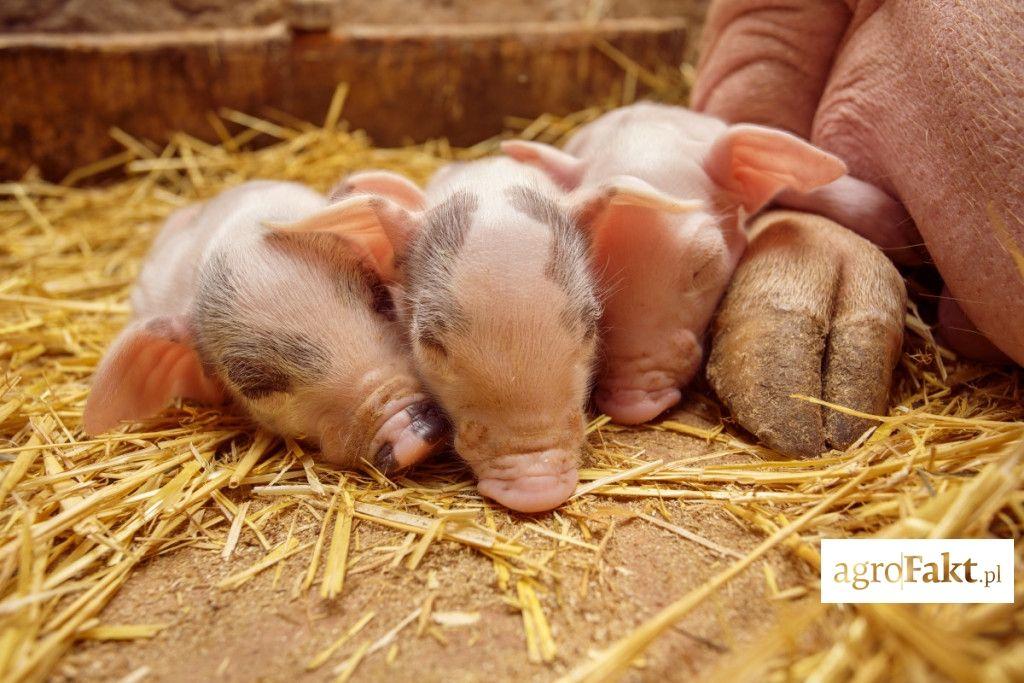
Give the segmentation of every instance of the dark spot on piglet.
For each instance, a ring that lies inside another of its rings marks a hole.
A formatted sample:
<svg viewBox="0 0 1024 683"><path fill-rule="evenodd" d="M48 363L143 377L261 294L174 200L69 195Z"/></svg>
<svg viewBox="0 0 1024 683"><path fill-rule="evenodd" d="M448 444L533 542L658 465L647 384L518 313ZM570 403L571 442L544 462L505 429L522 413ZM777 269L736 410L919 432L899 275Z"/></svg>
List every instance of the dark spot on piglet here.
<svg viewBox="0 0 1024 683"><path fill-rule="evenodd" d="M441 274L450 274L451 268L462 247L471 225L473 213L478 209L479 201L476 196L464 190L455 192L442 202L428 211L425 216L425 224L412 246L406 259L398 263L407 270L407 287L414 292L421 289L437 289L438 279Z"/></svg>
<svg viewBox="0 0 1024 683"><path fill-rule="evenodd" d="M514 208L537 221L550 227L558 233L577 233L575 225L570 214L553 199L542 194L535 189L524 185L518 185L508 189L506 193Z"/></svg>
<svg viewBox="0 0 1024 683"><path fill-rule="evenodd" d="M601 312L599 303L591 288L586 266L589 249L571 215L554 200L527 186L514 186L507 191L509 198L516 209L537 221L550 227L552 231L551 251L544 274L564 291L568 300L567 307L559 314L563 323L569 330L581 330L585 341L589 341L595 336Z"/></svg>
<svg viewBox="0 0 1024 683"><path fill-rule="evenodd" d="M261 346L276 356L280 365L289 368L295 376L308 380L323 372L327 368L329 361L329 353L310 338L300 334L287 332L268 330L259 335Z"/></svg>
<svg viewBox="0 0 1024 683"><path fill-rule="evenodd" d="M421 234L425 246L435 258L455 258L462 246L470 227L472 215L478 209L479 201L475 195L464 190L455 192L429 211L425 217L426 226Z"/></svg>
<svg viewBox="0 0 1024 683"><path fill-rule="evenodd" d="M328 366L328 352L306 336L290 332L251 328L244 330L246 338L227 342L221 349L220 362L229 381L245 398L258 399L277 392L287 392L298 386L314 381Z"/></svg>
<svg viewBox="0 0 1024 683"><path fill-rule="evenodd" d="M258 399L277 392L286 392L290 390L292 382L290 376L281 369L252 358L237 356L225 355L223 361L226 374L231 383L246 397L252 399Z"/></svg>

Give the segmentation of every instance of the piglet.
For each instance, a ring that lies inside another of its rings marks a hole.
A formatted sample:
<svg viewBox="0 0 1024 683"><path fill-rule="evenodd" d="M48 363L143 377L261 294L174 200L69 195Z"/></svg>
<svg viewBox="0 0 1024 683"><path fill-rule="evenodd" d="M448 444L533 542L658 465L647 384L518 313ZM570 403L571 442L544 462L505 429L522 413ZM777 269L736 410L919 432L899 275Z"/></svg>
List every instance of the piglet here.
<svg viewBox="0 0 1024 683"><path fill-rule="evenodd" d="M543 173L505 157L447 166L434 177L425 194L402 177L383 172L365 173L349 178L345 190L350 196L308 224L332 225L338 233L383 235L397 255L407 284L404 305L417 366L427 388L449 415L454 425L456 450L476 472L479 492L512 509L525 512L547 511L573 494L577 481L577 463L584 438L584 411L595 354L600 306L589 270L586 241L564 201L564 192ZM589 207L596 211L610 200L609 194L593 193Z"/></svg>
<svg viewBox="0 0 1024 683"><path fill-rule="evenodd" d="M357 236L344 238L288 225L326 208L326 198L303 186L287 182L252 181L227 191L204 204L185 208L172 215L157 238L145 262L132 297L135 319L118 337L97 370L84 415L85 431L96 435L123 421L142 419L157 413L175 396L214 404L231 397L259 422L279 434L318 442L326 461L351 467L366 459L383 471L409 466L440 446L447 427L441 412L427 400L417 380L394 314L388 287L396 282L392 255Z"/></svg>
<svg viewBox="0 0 1024 683"><path fill-rule="evenodd" d="M563 151L544 144L521 141L504 142L501 149L511 157L544 170L560 187L571 192L567 200L592 240L596 269L605 299L602 322L603 356L595 392L595 405L618 422L631 425L648 421L679 401L681 390L701 368L704 333L746 244L744 217L756 212L785 187L805 192L834 180L846 171L842 161L785 132L754 125L729 126L717 119L677 107L642 102L608 113L580 129ZM616 197L596 211L586 208L590 196L602 192Z"/></svg>

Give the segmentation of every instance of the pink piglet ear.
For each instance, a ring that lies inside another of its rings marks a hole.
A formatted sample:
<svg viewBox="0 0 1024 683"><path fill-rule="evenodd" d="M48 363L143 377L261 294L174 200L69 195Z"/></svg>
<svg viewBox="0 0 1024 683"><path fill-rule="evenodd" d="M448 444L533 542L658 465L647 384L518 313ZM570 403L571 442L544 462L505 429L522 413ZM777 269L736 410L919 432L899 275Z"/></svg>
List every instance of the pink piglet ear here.
<svg viewBox="0 0 1024 683"><path fill-rule="evenodd" d="M356 193L305 218L291 224L267 224L268 228L279 233L297 233L330 232L344 239L353 249L360 258L386 282L396 282L399 278L395 261L405 253L422 222L422 212L412 211L395 200L381 195Z"/></svg>
<svg viewBox="0 0 1024 683"><path fill-rule="evenodd" d="M714 143L704 165L706 171L713 181L735 197L747 212L753 213L764 207L780 190L789 189L806 192L835 180L847 172L842 160L793 135L777 129L747 124L730 126Z"/></svg>
<svg viewBox="0 0 1024 683"><path fill-rule="evenodd" d="M425 194L420 188L407 178L396 173L385 171L367 171L353 174L348 176L334 186L328 193L328 199L334 203L355 194L374 194L389 198L411 211L418 211L424 209L426 202Z"/></svg>
<svg viewBox="0 0 1024 683"><path fill-rule="evenodd" d="M535 167L541 170L546 174L557 184L565 190L574 190L581 181L587 165L583 160L550 145L535 142L518 140L509 140L501 143L500 148L504 154L518 161Z"/></svg>
<svg viewBox="0 0 1024 683"><path fill-rule="evenodd" d="M123 421L144 419L155 415L177 396L211 404L221 403L225 397L221 384L204 373L193 343L191 332L184 316L161 316L133 323L122 332L104 357L93 378L92 387L84 413L84 426L87 433L93 435L107 431Z"/></svg>

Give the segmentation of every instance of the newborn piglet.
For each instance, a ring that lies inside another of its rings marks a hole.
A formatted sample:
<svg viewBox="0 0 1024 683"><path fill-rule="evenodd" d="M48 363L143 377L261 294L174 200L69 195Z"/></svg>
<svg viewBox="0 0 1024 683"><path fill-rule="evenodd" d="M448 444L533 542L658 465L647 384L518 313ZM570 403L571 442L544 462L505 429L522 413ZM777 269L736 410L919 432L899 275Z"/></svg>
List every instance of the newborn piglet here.
<svg viewBox="0 0 1024 683"><path fill-rule="evenodd" d="M842 161L785 132L753 125L729 126L717 119L675 106L641 103L615 110L582 127L563 150L539 143L512 140L501 145L507 155L542 169L569 194L566 204L589 234L605 303L602 321L603 351L595 395L596 406L619 423L634 424L649 421L679 401L681 390L702 366L704 333L745 247L744 218L760 209L779 191L788 188L805 192L836 179L846 171ZM594 209L593 197L601 194L615 197Z"/></svg>
<svg viewBox="0 0 1024 683"><path fill-rule="evenodd" d="M308 224L333 224L340 233L371 235L365 225L374 224L405 270L405 312L417 366L426 387L450 416L455 428L455 448L477 474L479 492L516 511L535 512L555 508L575 491L579 455L584 441L584 412L595 353L600 307L589 270L586 241L562 203L563 192L544 173L503 157L447 166L436 175L425 194L403 178L380 171L349 177L342 190L350 196ZM594 196L594 209L608 198Z"/></svg>
<svg viewBox="0 0 1024 683"><path fill-rule="evenodd" d="M134 321L119 335L97 370L85 413L85 428L91 435L108 430L123 420L137 420L154 415L176 396L214 404L231 397L261 424L282 435L319 443L325 461L351 467L366 459L384 472L410 465L436 450L443 441L447 423L419 387L400 326L395 322L389 287L395 285L395 267L390 255L374 249L372 243L287 226L327 207L327 199L302 185L282 182L252 181L225 192L204 204L185 208L172 215L156 239L133 292Z"/></svg>

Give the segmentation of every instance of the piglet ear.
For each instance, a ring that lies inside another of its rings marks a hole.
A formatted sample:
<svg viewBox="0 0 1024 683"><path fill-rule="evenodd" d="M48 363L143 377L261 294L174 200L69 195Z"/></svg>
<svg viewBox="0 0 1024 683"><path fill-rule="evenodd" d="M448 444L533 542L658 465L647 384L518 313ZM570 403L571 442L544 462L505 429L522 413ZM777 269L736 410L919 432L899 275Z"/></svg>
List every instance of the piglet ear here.
<svg viewBox="0 0 1024 683"><path fill-rule="evenodd" d="M422 215L419 211L412 211L393 199L376 194L365 194L357 193L329 206L306 218L290 224L267 224L268 228L282 234L329 232L343 238L352 248L356 256L360 258L386 282L393 282L399 279L395 260L405 253L421 225Z"/></svg>
<svg viewBox="0 0 1024 683"><path fill-rule="evenodd" d="M806 192L835 180L847 172L842 160L793 135L780 130L750 124L732 125L714 143L704 163L705 169L713 181L737 198L738 203L749 213L757 212L784 188Z"/></svg>
<svg viewBox="0 0 1024 683"><path fill-rule="evenodd" d="M557 184L565 190L573 190L580 184L586 168L586 163L581 159L547 144L517 140L509 140L501 143L500 147L502 152L515 160L535 167L541 170L546 174Z"/></svg>
<svg viewBox="0 0 1024 683"><path fill-rule="evenodd" d="M349 175L333 187L328 194L329 201L336 202L355 194L371 194L383 196L391 199L410 211L419 211L424 209L426 202L425 194L420 188L407 178L396 173L385 171L367 171Z"/></svg>
<svg viewBox="0 0 1024 683"><path fill-rule="evenodd" d="M148 418L160 412L173 398L180 397L212 404L223 402L225 395L219 382L204 373L192 340L191 332L184 316L161 316L134 323L121 332L103 359L93 378L91 390L84 413L84 426L87 433L93 435L109 430L122 421Z"/></svg>
<svg viewBox="0 0 1024 683"><path fill-rule="evenodd" d="M681 200L661 191L644 181L634 176L618 176L594 188L584 188L568 196L569 210L583 228L592 233L620 222L615 220L621 209L629 208L674 214L686 213L701 209L704 205L698 200Z"/></svg>

